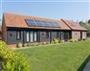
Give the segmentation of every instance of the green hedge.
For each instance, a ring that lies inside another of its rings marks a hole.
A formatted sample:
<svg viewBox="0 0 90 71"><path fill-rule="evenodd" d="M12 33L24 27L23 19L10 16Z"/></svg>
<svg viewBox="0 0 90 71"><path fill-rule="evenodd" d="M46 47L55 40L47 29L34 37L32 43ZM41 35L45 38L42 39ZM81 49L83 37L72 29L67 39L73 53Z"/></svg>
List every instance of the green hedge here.
<svg viewBox="0 0 90 71"><path fill-rule="evenodd" d="M25 57L25 55L20 54L22 53L17 53L12 50L6 46L6 44L4 42L0 41L0 60L2 63L2 71L31 71L30 69L30 65L29 62L30 64L29 60Z"/></svg>

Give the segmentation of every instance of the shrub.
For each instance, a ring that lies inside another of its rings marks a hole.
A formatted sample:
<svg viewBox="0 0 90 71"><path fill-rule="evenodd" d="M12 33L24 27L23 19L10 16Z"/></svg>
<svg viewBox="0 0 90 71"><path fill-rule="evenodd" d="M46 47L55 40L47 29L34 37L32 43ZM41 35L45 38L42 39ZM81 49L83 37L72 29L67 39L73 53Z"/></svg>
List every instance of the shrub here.
<svg viewBox="0 0 90 71"><path fill-rule="evenodd" d="M37 42L36 42L32 43L29 43L29 46L37 46L41 44Z"/></svg>
<svg viewBox="0 0 90 71"><path fill-rule="evenodd" d="M52 44L55 43L53 44L60 43L60 40L55 38L55 40L54 38L51 42Z"/></svg>
<svg viewBox="0 0 90 71"><path fill-rule="evenodd" d="M17 42L16 45L17 48L19 48L23 46L21 42Z"/></svg>
<svg viewBox="0 0 90 71"><path fill-rule="evenodd" d="M0 61L2 61L2 71L30 71L30 69L29 62L25 56L26 55L21 55L21 53L17 53L12 50L8 48L7 47L5 43L1 41L0 44L0 59L1 57Z"/></svg>
<svg viewBox="0 0 90 71"><path fill-rule="evenodd" d="M69 42L75 42L79 40L76 39L70 39Z"/></svg>

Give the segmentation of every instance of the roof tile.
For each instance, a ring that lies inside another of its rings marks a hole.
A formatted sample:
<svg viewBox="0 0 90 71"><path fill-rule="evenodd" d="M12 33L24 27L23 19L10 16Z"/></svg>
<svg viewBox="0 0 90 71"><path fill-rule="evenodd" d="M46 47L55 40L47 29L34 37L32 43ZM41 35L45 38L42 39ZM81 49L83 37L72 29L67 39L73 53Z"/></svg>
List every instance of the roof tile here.
<svg viewBox="0 0 90 71"><path fill-rule="evenodd" d="M61 19L57 20L59 19L54 19L46 18L35 16L23 16L9 13L4 13L4 17L5 23L7 27L14 27L27 28L40 29L56 29L67 30L71 30L69 29L74 30L86 30L86 29L80 26L78 22L76 22L69 20ZM47 21L45 22L49 21L48 22L50 21L59 23L60 26L57 28L52 28L48 27L50 28L46 27L37 27L39 26L35 27L29 26L28 25L25 21L25 19L31 19L36 20Z"/></svg>
<svg viewBox="0 0 90 71"><path fill-rule="evenodd" d="M64 22L71 30L87 30L87 29L81 26L80 26L79 22L75 22L72 20L61 19L63 23Z"/></svg>
<svg viewBox="0 0 90 71"><path fill-rule="evenodd" d="M42 17L32 16L23 16L9 13L5 13L4 15L5 23L7 27L14 27L27 28L35 28L40 29L38 28L49 29L58 29L67 30L65 29L69 30L71 29L62 22L62 21L55 19L41 18ZM49 21L54 21L59 23L60 27L61 28L55 28L41 27L34 27L28 26L26 22L25 23L25 19L31 19L36 20Z"/></svg>

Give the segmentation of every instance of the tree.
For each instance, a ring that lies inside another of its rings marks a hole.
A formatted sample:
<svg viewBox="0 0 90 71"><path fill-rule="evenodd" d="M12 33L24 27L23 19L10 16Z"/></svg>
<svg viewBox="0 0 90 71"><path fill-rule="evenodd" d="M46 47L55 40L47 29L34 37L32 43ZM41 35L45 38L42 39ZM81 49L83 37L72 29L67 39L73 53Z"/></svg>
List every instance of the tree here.
<svg viewBox="0 0 90 71"><path fill-rule="evenodd" d="M80 25L84 25L85 23L82 21L79 22Z"/></svg>
<svg viewBox="0 0 90 71"><path fill-rule="evenodd" d="M88 24L90 24L90 18L88 21Z"/></svg>
<svg viewBox="0 0 90 71"><path fill-rule="evenodd" d="M79 23L81 26L86 28L87 30L87 36L90 37L90 24L87 23L90 22L90 20L87 22L80 21Z"/></svg>

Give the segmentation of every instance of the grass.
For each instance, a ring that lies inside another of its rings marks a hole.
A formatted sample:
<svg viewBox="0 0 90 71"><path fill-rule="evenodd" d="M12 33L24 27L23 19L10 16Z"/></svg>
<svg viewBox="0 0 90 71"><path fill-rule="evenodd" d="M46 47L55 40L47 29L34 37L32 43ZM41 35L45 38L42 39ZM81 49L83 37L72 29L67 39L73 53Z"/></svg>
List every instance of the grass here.
<svg viewBox="0 0 90 71"><path fill-rule="evenodd" d="M40 46L31 46L36 48L31 48L21 49L15 50L18 52L20 52L26 54L30 60L31 71L77 71L77 70L82 63L85 59L90 53L90 38L89 40L77 42L68 43L64 43L52 45L48 45L42 46L44 45Z"/></svg>

